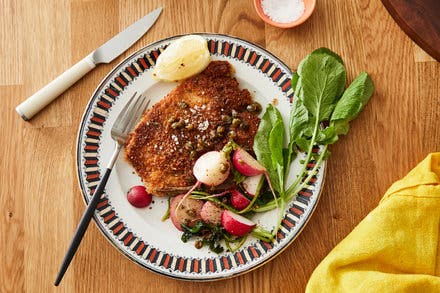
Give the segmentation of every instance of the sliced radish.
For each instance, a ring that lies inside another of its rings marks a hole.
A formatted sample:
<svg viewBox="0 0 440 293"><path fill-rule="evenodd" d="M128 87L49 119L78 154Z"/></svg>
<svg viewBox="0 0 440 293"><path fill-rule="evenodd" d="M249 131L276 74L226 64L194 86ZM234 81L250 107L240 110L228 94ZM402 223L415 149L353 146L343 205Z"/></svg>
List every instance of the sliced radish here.
<svg viewBox="0 0 440 293"><path fill-rule="evenodd" d="M218 206L214 203L210 201L206 201L203 205L203 206L201 210L201 217L204 222L210 224L215 225L217 226L221 224L221 215L223 211L223 209Z"/></svg>
<svg viewBox="0 0 440 293"><path fill-rule="evenodd" d="M170 216L171 220L174 225L178 230L182 231L181 223L189 227L193 227L197 222L201 220L201 212L203 204L203 201L195 199L189 198L183 199L184 195L179 195L171 199L170 206Z"/></svg>
<svg viewBox="0 0 440 293"><path fill-rule="evenodd" d="M238 210L242 210L244 209L250 204L250 200L239 191L237 190L233 190L231 193L231 198L230 196L231 203L234 208Z"/></svg>
<svg viewBox="0 0 440 293"><path fill-rule="evenodd" d="M235 169L245 176L253 176L265 173L267 169L263 166L254 158L246 151L242 148L238 148L234 151L232 159Z"/></svg>
<svg viewBox="0 0 440 293"><path fill-rule="evenodd" d="M256 225L255 223L248 219L240 215L234 213L228 210L224 210L222 214L221 221L221 223L224 229L229 233L234 236L243 236L250 232Z"/></svg>
<svg viewBox="0 0 440 293"><path fill-rule="evenodd" d="M256 195L258 195L262 187L264 182L264 178L263 174L259 174L254 176L246 177L242 183L242 185L245 190L249 195L253 197Z"/></svg>
<svg viewBox="0 0 440 293"><path fill-rule="evenodd" d="M261 165L258 161L242 148L237 148L234 152L232 160L234 166L237 171L246 176L255 176L260 174L264 174L275 201L278 207L277 198L271 183L269 175L265 167Z"/></svg>

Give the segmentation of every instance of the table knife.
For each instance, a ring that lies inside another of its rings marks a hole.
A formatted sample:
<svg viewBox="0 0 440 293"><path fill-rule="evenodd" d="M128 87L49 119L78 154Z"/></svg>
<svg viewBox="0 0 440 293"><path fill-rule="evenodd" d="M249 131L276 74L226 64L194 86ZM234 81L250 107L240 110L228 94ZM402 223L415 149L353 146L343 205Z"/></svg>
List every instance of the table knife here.
<svg viewBox="0 0 440 293"><path fill-rule="evenodd" d="M30 119L57 97L100 63L108 63L112 61L130 47L146 33L153 25L161 14L162 6L143 17L109 40L100 47L91 53L86 57L77 63L16 107L17 112L26 122Z"/></svg>

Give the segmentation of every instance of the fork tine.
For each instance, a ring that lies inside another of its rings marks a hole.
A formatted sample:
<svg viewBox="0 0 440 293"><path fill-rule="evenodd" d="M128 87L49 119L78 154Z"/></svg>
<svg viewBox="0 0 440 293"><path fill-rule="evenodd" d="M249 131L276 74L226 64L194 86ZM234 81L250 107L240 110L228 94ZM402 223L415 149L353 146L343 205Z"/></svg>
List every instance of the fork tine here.
<svg viewBox="0 0 440 293"><path fill-rule="evenodd" d="M131 102L125 114L121 116L121 120L119 124L114 123L114 127L120 132L125 133L132 118L134 113L136 112L142 102L141 96L137 96L135 100L131 101Z"/></svg>
<svg viewBox="0 0 440 293"><path fill-rule="evenodd" d="M137 93L136 91L130 98L124 107L121 111L119 115L117 117L116 121L114 122L114 126L119 125L124 117L130 112L127 110L131 109L133 105L133 99L136 97Z"/></svg>
<svg viewBox="0 0 440 293"><path fill-rule="evenodd" d="M131 130L138 121L140 117L144 112L147 107L148 107L150 100L145 97L147 96L142 95L139 97L139 101L141 101L140 105L134 110L133 114L130 118L129 122L127 124L125 130L124 128L124 132L127 132Z"/></svg>

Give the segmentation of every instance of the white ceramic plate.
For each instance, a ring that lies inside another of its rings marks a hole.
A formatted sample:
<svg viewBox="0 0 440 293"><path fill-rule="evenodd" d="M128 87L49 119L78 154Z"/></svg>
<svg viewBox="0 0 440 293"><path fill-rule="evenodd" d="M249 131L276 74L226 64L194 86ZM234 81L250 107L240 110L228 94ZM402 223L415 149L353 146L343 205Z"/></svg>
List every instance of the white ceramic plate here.
<svg viewBox="0 0 440 293"><path fill-rule="evenodd" d="M131 186L141 184L141 180L124 160L121 152L94 216L97 225L110 242L126 256L140 265L155 272L175 278L200 281L227 278L246 272L259 266L276 256L294 240L306 224L314 209L318 200L323 181L325 165L321 166L311 184L304 189L287 206L282 228L273 242L267 244L250 236L240 250L234 253L226 252L219 254L211 253L208 248L196 249L193 242L182 243L180 239L181 233L175 229L170 220L162 222L161 219L167 208L167 199L155 197L151 206L143 209L133 208L126 199L126 194ZM110 135L111 126L127 100L134 92L145 93L152 99L151 105L158 101L177 85L174 83L155 82L151 77L156 58L171 41L179 36L175 36L149 45L135 53L115 67L100 84L92 96L83 116L78 136L77 149L77 162L79 182L85 201L89 201L109 160L115 145ZM289 68L276 57L262 48L246 41L229 36L214 34L199 34L207 39L212 60L226 60L232 64L235 69L235 75L241 87L248 89L254 97L263 107L276 99L278 103L277 107L280 111L287 126L290 105L293 95L290 83L291 75ZM252 219L270 231L275 226L277 210L259 214ZM298 172L301 154L293 164L288 181L292 182Z"/></svg>

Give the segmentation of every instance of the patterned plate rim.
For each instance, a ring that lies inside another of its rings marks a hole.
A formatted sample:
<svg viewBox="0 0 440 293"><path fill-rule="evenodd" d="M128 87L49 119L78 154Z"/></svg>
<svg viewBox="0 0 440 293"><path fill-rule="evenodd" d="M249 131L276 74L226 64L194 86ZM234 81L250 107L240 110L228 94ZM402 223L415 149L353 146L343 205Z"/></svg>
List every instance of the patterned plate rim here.
<svg viewBox="0 0 440 293"><path fill-rule="evenodd" d="M184 257L170 256L176 258L174 270L170 270L168 253L166 258L168 262L162 259L158 266L162 266L167 262L167 271L160 270L152 265L148 266L137 259L145 254L148 246L140 239L136 245L132 245L133 234L122 221L117 222L114 226L108 227L109 223L106 218L111 220L107 214L99 214L103 209L109 207L108 200L104 194L93 217L99 229L109 242L125 256L140 266L158 274L177 279L191 281L211 281L231 278L251 271L265 264L283 252L299 235L307 224L316 208L324 185L326 170L326 163L324 162L314 177L321 173L321 181L315 189L308 189L316 185L312 182L297 195L303 197L306 202L299 202L295 199L288 204L288 212L297 217L298 223L288 218L290 214L286 213L283 227L288 229L296 230L290 240L281 244L277 243L285 237L282 231L278 232L276 243L258 246L265 252L275 249L275 251L260 260L261 252L255 249L255 245L247 247L246 252L242 249L227 257L222 255L222 262L218 261L219 256L215 262L210 258L206 258L205 266L214 267L221 266L221 270L217 272L212 270L205 272L206 277L197 277L202 265L202 259L192 259L190 265L192 269L198 264L194 275L175 275L176 270L183 274L182 267L189 264ZM85 202L87 204L94 189L88 190L83 181L83 154L86 150L84 146L83 138L86 127L91 122L87 119L91 111L96 109L100 104L102 109L109 109L112 105L111 98L117 98L124 88L130 84L130 80L123 77L122 73L126 71L126 75L133 75L131 80L154 64L144 64L152 58L157 58L159 49L155 49L159 44L168 42L185 34L165 38L147 45L127 57L114 67L101 81L93 93L84 111L77 135L76 154L77 179ZM260 46L239 38L223 34L207 33L192 33L200 35L208 39L208 46L211 54L234 58L263 72L275 82L279 82L282 75L284 79L279 85L290 101L293 97L293 92L290 88L291 71L288 66L277 57ZM241 52L235 52L236 56L226 55L231 53L232 47L226 41L238 42L246 46L239 45ZM123 225L123 230L129 232L121 239L115 239L118 235L113 228ZM152 248L144 260L157 260L157 248ZM98 161L99 142L96 147L96 166L99 170L93 175L98 183L100 176ZM232 268L237 270L230 274L222 275L222 271L230 269L232 261L239 264ZM245 265L243 258L250 263L249 267L240 270L240 266ZM216 42L225 42L229 46L216 47ZM125 249L120 248L114 241L124 242ZM121 70L126 65L125 71L121 71L121 75L115 77L115 73ZM102 121L92 121L103 125L105 121L105 116ZM98 142L101 134L95 132ZM276 62L271 63L267 56ZM265 54L257 56L258 51ZM276 64L282 68L273 68ZM255 263L251 263L254 259L258 259ZM127 235L131 236L127 242ZM118 85L123 87L117 90ZM104 94L107 100L103 99ZM139 59L134 59L135 55ZM258 68L254 66L259 64Z"/></svg>

